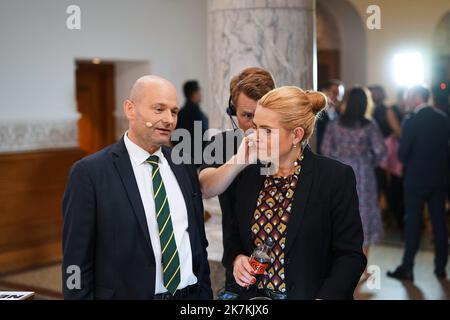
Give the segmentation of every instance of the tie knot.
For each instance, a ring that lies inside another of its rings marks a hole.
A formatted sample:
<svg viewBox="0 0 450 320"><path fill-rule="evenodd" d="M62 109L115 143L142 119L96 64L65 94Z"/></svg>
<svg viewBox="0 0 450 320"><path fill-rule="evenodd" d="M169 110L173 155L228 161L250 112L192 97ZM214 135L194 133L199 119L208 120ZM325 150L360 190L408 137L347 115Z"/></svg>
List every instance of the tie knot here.
<svg viewBox="0 0 450 320"><path fill-rule="evenodd" d="M147 158L146 162L148 163L154 168L158 167L159 161L159 157L156 155L151 155L151 156Z"/></svg>

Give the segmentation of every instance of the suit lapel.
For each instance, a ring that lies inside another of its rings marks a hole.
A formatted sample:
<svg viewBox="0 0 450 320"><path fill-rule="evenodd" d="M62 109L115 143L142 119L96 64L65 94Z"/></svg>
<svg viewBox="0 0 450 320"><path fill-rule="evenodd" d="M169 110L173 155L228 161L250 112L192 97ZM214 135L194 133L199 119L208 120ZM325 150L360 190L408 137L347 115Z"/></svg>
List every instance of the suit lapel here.
<svg viewBox="0 0 450 320"><path fill-rule="evenodd" d="M295 192L294 199L291 210L291 215L287 230L286 245L285 252L288 253L294 243L297 236L301 231L301 226L304 220L306 214L310 214L305 210L313 179L314 161L315 154L307 147L304 152L304 156L303 165L299 177L298 183Z"/></svg>
<svg viewBox="0 0 450 320"><path fill-rule="evenodd" d="M114 156L113 157L114 164L119 174L126 191L128 197L139 224L147 243L152 251L153 251L149 234L148 226L145 213L137 184L135 178L129 155L126 149L123 137L114 147L112 151Z"/></svg>

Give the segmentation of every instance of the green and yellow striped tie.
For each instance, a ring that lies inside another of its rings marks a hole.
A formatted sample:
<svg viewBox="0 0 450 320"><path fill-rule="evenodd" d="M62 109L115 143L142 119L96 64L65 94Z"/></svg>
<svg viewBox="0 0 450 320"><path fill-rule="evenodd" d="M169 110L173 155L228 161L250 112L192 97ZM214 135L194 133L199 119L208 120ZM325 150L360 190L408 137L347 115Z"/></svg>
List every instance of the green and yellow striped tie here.
<svg viewBox="0 0 450 320"><path fill-rule="evenodd" d="M180 262L176 244L168 200L163 182L159 170L159 159L157 155L152 155L145 161L152 166L152 180L153 186L156 215L159 231L159 235L162 253L163 283L166 288L173 296L177 290L181 278L180 273Z"/></svg>

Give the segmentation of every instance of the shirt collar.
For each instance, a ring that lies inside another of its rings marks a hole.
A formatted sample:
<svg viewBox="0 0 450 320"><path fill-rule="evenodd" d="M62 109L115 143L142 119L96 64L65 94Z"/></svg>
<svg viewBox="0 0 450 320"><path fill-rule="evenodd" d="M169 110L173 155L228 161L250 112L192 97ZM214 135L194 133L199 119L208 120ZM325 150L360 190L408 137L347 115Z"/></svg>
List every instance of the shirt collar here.
<svg viewBox="0 0 450 320"><path fill-rule="evenodd" d="M161 163L164 159L164 156L161 150L161 147L159 148L152 154L142 148L133 142L128 138L128 131L127 131L124 136L124 142L131 159L135 164L139 165L145 163L149 156L154 155L158 156Z"/></svg>

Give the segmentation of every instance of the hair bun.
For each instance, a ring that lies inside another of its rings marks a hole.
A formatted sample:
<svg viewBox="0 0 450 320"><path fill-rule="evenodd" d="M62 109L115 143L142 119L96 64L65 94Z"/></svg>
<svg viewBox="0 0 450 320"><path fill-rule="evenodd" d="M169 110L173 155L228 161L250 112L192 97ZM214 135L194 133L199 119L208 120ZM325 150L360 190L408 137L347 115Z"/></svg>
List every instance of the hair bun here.
<svg viewBox="0 0 450 320"><path fill-rule="evenodd" d="M312 112L316 115L326 107L327 103L327 99L325 95L323 93L315 91L305 91L306 97L307 97L311 104L311 108Z"/></svg>

